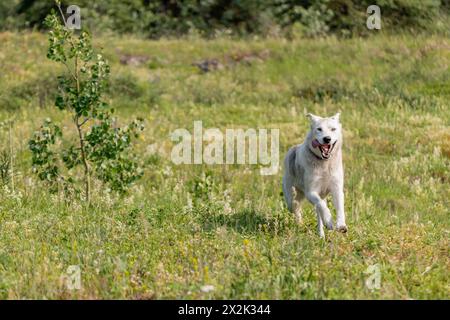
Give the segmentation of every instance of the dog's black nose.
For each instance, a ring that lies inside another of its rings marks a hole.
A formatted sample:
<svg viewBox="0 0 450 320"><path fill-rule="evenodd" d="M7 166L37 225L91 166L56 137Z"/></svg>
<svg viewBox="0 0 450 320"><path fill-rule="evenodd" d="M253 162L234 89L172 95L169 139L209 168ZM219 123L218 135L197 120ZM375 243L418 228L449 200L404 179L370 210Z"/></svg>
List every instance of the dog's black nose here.
<svg viewBox="0 0 450 320"><path fill-rule="evenodd" d="M324 144L325 143L329 143L331 141L331 137L327 136L325 137L323 137Z"/></svg>

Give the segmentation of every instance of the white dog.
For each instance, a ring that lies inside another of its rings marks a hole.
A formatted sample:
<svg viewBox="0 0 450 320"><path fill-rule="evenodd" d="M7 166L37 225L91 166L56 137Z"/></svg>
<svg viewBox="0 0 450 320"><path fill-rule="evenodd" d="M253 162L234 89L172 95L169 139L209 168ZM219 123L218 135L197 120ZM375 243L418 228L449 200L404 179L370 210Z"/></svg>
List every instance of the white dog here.
<svg viewBox="0 0 450 320"><path fill-rule="evenodd" d="M344 233L348 230L345 222L344 205L342 151L342 131L338 113L332 117L326 118L308 114L311 124L311 129L304 143L293 147L289 150L284 160L285 172L283 178L283 191L287 205L290 211L294 213L298 222L302 221L300 202L306 197L315 207L318 224L318 232L320 237L324 237L323 224L331 231L333 227L332 217L325 198L331 192L337 213L336 230Z"/></svg>

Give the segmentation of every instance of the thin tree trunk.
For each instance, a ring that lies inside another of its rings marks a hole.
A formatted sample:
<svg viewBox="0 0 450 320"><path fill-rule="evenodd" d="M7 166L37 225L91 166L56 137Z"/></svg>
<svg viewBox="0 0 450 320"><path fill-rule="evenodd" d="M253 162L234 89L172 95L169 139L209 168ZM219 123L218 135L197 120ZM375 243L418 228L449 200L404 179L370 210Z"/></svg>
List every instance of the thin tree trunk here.
<svg viewBox="0 0 450 320"><path fill-rule="evenodd" d="M84 168L85 180L85 195L87 204L90 205L91 186L90 183L90 171L86 153L83 134L82 129L82 124L80 124L78 115L76 115L75 120L76 125L78 132L80 144L81 154L83 164ZM79 97L80 89L79 77L78 62L78 56L75 56L75 76L77 93L77 97Z"/></svg>
<svg viewBox="0 0 450 320"><path fill-rule="evenodd" d="M80 144L81 156L84 169L85 179L85 193L86 199L88 206L90 203L90 188L91 190L90 181L90 171L85 150L85 147L83 134L79 120L78 115L76 118L76 124L78 132Z"/></svg>

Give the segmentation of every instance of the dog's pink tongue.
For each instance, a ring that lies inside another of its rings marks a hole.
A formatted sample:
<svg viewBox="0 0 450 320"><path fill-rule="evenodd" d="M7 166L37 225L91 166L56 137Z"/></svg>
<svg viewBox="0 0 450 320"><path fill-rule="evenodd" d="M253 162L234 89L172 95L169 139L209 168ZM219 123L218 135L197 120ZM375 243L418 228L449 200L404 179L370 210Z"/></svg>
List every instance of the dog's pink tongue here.
<svg viewBox="0 0 450 320"><path fill-rule="evenodd" d="M329 151L330 147L330 145L322 145L322 147L327 153Z"/></svg>
<svg viewBox="0 0 450 320"><path fill-rule="evenodd" d="M320 146L320 144L317 139L314 139L312 142L313 149L314 148L316 148Z"/></svg>

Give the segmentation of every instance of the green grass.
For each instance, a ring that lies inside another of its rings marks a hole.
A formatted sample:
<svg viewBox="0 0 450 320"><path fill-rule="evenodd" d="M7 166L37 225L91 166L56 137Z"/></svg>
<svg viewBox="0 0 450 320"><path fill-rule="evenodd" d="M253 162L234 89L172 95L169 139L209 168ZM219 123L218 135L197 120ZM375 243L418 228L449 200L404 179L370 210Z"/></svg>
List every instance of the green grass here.
<svg viewBox="0 0 450 320"><path fill-rule="evenodd" d="M50 195L32 173L27 141L47 116L61 122L72 132L68 115L52 107L55 78L62 70L46 59L47 36L36 33L0 33L0 122L0 149L9 155L9 121L13 120L14 191L10 181L1 181L0 202L0 298L119 298L142 299L190 298L309 299L414 299L449 299L449 211L450 119L449 88L450 40L438 37L384 36L362 39L339 40L335 39L286 41L282 39L242 41L220 39L207 41L198 39L146 41L130 38L101 38L96 41L112 64L112 82L108 98L123 121L139 116L146 120L146 130L137 144L138 152L146 165L144 178L134 185L129 195L119 198L96 183L92 208L86 209L78 199L66 203L56 195ZM308 128L305 111L329 116L339 110L344 128L344 152L346 208L349 233L328 232L325 240L318 239L312 206L305 203L305 225L297 225L284 206L281 191L281 172L272 176L260 176L257 166L237 166L175 165L169 160L172 146L169 135L176 128L193 129L193 120L202 120L204 128L280 128L280 159L291 145L302 141ZM224 69L203 74L191 63L206 58L216 58L225 63L234 55L269 50L269 55L259 61L229 65ZM64 276L69 265L81 266L82 289L68 291ZM366 268L378 263L381 271L381 289L372 291L365 286ZM120 54L147 55L150 60L137 67L120 65ZM200 288L212 284L215 290L204 294Z"/></svg>

